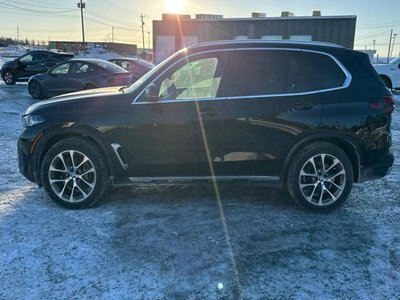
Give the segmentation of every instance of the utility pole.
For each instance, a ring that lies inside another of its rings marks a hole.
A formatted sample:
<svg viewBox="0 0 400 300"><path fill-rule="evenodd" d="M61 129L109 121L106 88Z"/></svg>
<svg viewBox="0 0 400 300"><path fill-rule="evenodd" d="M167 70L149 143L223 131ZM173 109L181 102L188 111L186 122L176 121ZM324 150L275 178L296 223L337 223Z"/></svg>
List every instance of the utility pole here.
<svg viewBox="0 0 400 300"><path fill-rule="evenodd" d="M114 43L114 25L112 28L112 43Z"/></svg>
<svg viewBox="0 0 400 300"><path fill-rule="evenodd" d="M141 25L142 35L142 39L143 53L145 48L144 35L144 24L145 26L144 20L144 16L142 13L140 17L141 19Z"/></svg>
<svg viewBox="0 0 400 300"><path fill-rule="evenodd" d="M390 35L389 46L387 58L387 64L389 61L390 52L391 48L391 44L393 32L393 30L392 28Z"/></svg>
<svg viewBox="0 0 400 300"><path fill-rule="evenodd" d="M397 34L393 34L393 39L391 51L390 57L391 56L392 58L393 54L393 50L395 45L395 41L397 36Z"/></svg>
<svg viewBox="0 0 400 300"><path fill-rule="evenodd" d="M373 50L377 49L376 48L376 40L373 40Z"/></svg>
<svg viewBox="0 0 400 300"><path fill-rule="evenodd" d="M17 24L17 40L19 43L19 27Z"/></svg>
<svg viewBox="0 0 400 300"><path fill-rule="evenodd" d="M85 38L84 27L83 10L85 7L85 3L82 2L82 0L79 1L81 2L77 3L78 8L80 8L81 12L81 20L82 32L82 36L84 51L84 56L86 53L86 49Z"/></svg>
<svg viewBox="0 0 400 300"><path fill-rule="evenodd" d="M148 36L148 46L147 44L149 51L150 49L150 33L152 32L149 31L147 32Z"/></svg>

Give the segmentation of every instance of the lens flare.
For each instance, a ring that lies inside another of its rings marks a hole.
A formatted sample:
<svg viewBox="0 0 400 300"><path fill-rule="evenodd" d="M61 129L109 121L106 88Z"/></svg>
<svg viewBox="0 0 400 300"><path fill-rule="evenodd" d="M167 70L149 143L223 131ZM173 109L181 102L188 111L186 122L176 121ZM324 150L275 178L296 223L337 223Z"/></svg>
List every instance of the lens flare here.
<svg viewBox="0 0 400 300"><path fill-rule="evenodd" d="M165 7L167 11L167 12L172 13L180 13L183 11L184 5L184 0L164 0Z"/></svg>

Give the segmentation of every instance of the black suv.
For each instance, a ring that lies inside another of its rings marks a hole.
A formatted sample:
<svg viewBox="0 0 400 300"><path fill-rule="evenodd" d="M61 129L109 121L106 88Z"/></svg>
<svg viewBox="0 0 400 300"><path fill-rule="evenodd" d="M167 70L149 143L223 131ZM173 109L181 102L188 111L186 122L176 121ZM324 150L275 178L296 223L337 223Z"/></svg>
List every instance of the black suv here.
<svg viewBox="0 0 400 300"><path fill-rule="evenodd" d="M15 60L4 63L1 69L0 73L3 80L6 84L10 85L15 84L16 81L27 81L30 76L40 73L44 73L54 66L60 62L74 58L73 54L59 52L45 51L31 51L26 54L21 56Z"/></svg>
<svg viewBox="0 0 400 300"><path fill-rule="evenodd" d="M60 204L70 208L85 208L97 202L109 181L115 186L140 183L196 182L202 180L231 181L238 180L267 182L287 188L294 200L302 207L318 210L329 210L339 205L348 197L354 182L385 176L390 170L395 158L390 150L391 142L390 123L394 105L394 98L372 67L366 54L333 45L316 43L268 42L262 41L228 41L200 44L181 50L150 71L129 88L109 88L72 94L32 105L23 116L24 127L18 143L20 170L25 177L45 188L50 197Z"/></svg>

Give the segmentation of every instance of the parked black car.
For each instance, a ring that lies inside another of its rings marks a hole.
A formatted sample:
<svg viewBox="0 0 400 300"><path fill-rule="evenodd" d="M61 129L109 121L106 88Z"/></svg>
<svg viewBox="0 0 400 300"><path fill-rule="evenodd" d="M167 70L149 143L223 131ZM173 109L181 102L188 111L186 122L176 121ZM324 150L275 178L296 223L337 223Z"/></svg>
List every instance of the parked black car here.
<svg viewBox="0 0 400 300"><path fill-rule="evenodd" d="M126 70L114 64L104 60L96 59L74 59L69 61L61 63L55 66L47 72L43 74L39 74L31 77L28 82L28 91L33 98L38 99L48 98L57 95L79 91L86 89L92 89L100 87L118 86L129 85L132 81L131 76Z"/></svg>
<svg viewBox="0 0 400 300"><path fill-rule="evenodd" d="M1 76L4 82L9 85L15 84L16 81L27 81L29 77L36 74L43 73L47 72L50 68L61 62L74 58L72 54L60 52L44 51L31 51L26 54L21 56L15 60L4 63L1 69Z"/></svg>
<svg viewBox="0 0 400 300"><path fill-rule="evenodd" d="M18 144L20 170L25 177L45 188L50 197L63 206L74 208L89 207L97 202L110 181L114 186L147 182L182 182L206 180L228 181L239 180L268 182L288 189L293 198L300 206L316 210L329 210L339 205L348 197L354 182L385 176L390 170L395 158L391 152L391 114L394 109L394 98L372 67L366 54L329 44L255 41L230 41L200 44L178 52L156 67L127 89L106 89L67 96L32 105L23 116L24 125Z"/></svg>
<svg viewBox="0 0 400 300"><path fill-rule="evenodd" d="M128 58L115 58L113 59L107 60L118 65L128 71L132 76L133 83L153 68L155 66L151 63L142 59Z"/></svg>

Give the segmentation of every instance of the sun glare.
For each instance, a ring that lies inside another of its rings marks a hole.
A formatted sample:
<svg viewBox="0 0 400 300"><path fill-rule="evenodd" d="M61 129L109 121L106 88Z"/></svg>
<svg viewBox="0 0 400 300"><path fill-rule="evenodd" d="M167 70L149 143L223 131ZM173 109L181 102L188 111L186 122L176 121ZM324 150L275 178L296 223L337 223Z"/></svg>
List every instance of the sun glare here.
<svg viewBox="0 0 400 300"><path fill-rule="evenodd" d="M184 7L184 0L164 0L165 7L168 12L173 13L181 13Z"/></svg>

